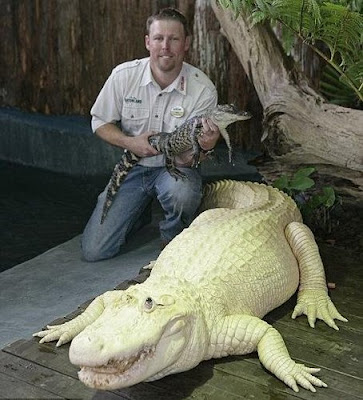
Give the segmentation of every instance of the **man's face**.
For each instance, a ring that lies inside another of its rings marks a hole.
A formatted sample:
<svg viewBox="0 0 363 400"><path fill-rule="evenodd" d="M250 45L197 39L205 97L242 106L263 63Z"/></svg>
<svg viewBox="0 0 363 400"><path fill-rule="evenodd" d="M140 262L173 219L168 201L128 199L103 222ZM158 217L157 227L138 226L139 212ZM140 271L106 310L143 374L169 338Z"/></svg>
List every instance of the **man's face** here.
<svg viewBox="0 0 363 400"><path fill-rule="evenodd" d="M167 20L161 20L159 21L154 21L151 25L149 35L145 35L145 45L150 54L150 58L152 66L159 69L160 71L167 72L175 70L179 72L184 58L185 53L188 49L190 44L190 38L185 36L183 25L179 21Z"/></svg>

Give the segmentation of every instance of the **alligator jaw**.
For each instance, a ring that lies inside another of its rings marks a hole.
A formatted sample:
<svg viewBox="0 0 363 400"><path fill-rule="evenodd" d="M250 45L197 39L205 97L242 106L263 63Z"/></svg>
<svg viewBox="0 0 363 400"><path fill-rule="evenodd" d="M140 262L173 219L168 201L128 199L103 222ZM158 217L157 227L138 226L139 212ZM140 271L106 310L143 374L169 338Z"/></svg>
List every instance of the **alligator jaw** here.
<svg viewBox="0 0 363 400"><path fill-rule="evenodd" d="M136 354L120 360L111 360L105 365L97 367L80 366L81 369L78 373L79 379L86 385L93 388L109 390L130 386L135 384L145 379L142 373L142 371L147 369L148 363L154 356L155 348L154 346L142 350ZM133 378L136 374L137 378Z"/></svg>

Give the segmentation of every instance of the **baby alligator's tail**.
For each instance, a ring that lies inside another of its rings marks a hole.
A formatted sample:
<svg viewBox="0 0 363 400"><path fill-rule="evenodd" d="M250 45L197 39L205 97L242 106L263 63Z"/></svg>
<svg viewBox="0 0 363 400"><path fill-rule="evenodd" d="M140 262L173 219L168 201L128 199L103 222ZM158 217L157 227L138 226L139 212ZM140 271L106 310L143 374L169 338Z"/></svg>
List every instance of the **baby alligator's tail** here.
<svg viewBox="0 0 363 400"><path fill-rule="evenodd" d="M108 184L108 188L106 198L104 203L103 210L101 218L101 223L102 225L112 204L114 198L122 183L125 179L127 175L132 168L141 158L131 152L125 149L120 161L116 164Z"/></svg>

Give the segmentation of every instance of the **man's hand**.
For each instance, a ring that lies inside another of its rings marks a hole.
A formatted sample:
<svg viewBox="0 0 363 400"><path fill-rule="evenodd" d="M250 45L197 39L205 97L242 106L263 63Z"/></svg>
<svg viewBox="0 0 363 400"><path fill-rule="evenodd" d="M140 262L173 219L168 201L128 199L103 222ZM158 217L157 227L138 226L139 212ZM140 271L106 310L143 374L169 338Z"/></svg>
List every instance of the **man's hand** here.
<svg viewBox="0 0 363 400"><path fill-rule="evenodd" d="M212 150L215 146L220 136L220 132L218 126L214 124L211 120L202 118L202 122L203 128L201 134L199 135L198 142L201 148L206 151ZM192 149L182 153L175 157L175 162L177 166L186 167L190 167L193 162L193 151ZM203 161L206 157L202 152L200 155L199 161Z"/></svg>
<svg viewBox="0 0 363 400"><path fill-rule="evenodd" d="M125 146L128 150L140 157L147 157L154 156L160 154L158 151L151 146L148 140L149 136L155 135L155 132L151 131L147 131L138 136L128 137L126 141Z"/></svg>
<svg viewBox="0 0 363 400"><path fill-rule="evenodd" d="M156 133L152 131L148 131L138 136L129 136L122 132L116 124L108 123L103 125L96 130L96 134L102 139L111 144L128 150L140 157L147 157L156 155L161 154L151 146L148 140L149 137Z"/></svg>
<svg viewBox="0 0 363 400"><path fill-rule="evenodd" d="M220 136L220 132L218 126L214 124L211 120L203 118L202 117L202 122L203 128L198 140L200 147L204 150L209 151L207 150L212 150L215 146Z"/></svg>

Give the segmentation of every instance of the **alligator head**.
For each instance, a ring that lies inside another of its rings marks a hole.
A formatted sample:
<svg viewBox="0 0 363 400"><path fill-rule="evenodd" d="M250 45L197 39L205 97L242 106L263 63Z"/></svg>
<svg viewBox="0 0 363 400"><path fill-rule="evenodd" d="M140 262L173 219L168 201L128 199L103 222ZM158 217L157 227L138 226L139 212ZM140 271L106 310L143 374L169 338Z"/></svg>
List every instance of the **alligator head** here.
<svg viewBox="0 0 363 400"><path fill-rule="evenodd" d="M210 117L214 123L218 126L220 130L224 130L227 126L235 122L242 120L249 120L253 115L248 112L239 110L235 105L231 104L224 104L222 105L217 105L217 107L211 111L211 115Z"/></svg>
<svg viewBox="0 0 363 400"><path fill-rule="evenodd" d="M120 300L106 306L102 315L72 340L69 355L71 363L82 367L78 374L81 381L88 386L99 389L116 389L133 385L143 381L149 381L159 379L163 376L193 368L203 359L205 348L191 349L192 343L205 334L204 318L195 318L199 312L194 303L181 293L172 295L155 293L154 289L146 290L141 285L137 285L124 292L120 292Z"/></svg>
<svg viewBox="0 0 363 400"><path fill-rule="evenodd" d="M239 110L235 105L231 104L224 104L222 105L217 105L217 107L210 111L208 117L217 125L219 129L221 134L225 141L229 150L229 162L232 162L232 149L230 141L229 135L226 128L231 124L238 121L247 120L253 116L248 112Z"/></svg>

